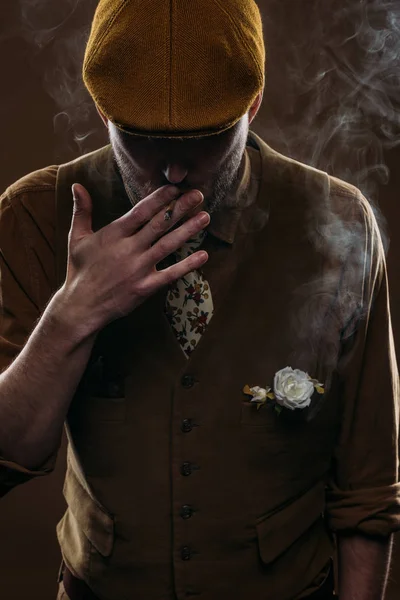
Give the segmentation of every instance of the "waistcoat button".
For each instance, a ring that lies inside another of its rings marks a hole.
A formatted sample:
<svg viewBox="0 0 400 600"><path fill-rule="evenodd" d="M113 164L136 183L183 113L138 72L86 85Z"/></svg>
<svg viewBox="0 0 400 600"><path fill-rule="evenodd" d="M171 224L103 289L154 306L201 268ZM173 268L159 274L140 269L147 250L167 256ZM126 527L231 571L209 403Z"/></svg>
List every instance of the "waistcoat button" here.
<svg viewBox="0 0 400 600"><path fill-rule="evenodd" d="M184 419L182 422L181 426L181 430L184 432L188 432L192 431L192 427L191 420L189 419Z"/></svg>
<svg viewBox="0 0 400 600"><path fill-rule="evenodd" d="M183 376L181 380L181 383L184 388L190 388L194 386L195 380L194 376L189 374L187 374Z"/></svg>
<svg viewBox="0 0 400 600"><path fill-rule="evenodd" d="M181 467L181 472L183 476L187 476L191 474L192 472L192 466L190 462L184 462Z"/></svg>
<svg viewBox="0 0 400 600"><path fill-rule="evenodd" d="M181 551L181 554L182 560L190 560L191 556L191 551L189 547L185 546L184 546Z"/></svg>
<svg viewBox="0 0 400 600"><path fill-rule="evenodd" d="M190 505L183 505L180 510L180 514L183 519L187 519L189 518L193 515L193 511Z"/></svg>

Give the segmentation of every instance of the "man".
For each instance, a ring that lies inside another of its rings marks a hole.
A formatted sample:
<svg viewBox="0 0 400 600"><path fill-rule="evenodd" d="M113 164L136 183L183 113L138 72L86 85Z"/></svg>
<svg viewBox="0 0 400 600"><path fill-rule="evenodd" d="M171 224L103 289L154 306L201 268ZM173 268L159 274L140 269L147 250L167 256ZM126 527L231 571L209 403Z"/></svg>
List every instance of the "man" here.
<svg viewBox="0 0 400 600"><path fill-rule="evenodd" d="M110 145L67 164L37 171L16 182L2 195L0 217L2 294L0 406L0 492L53 470L64 422L68 437L68 464L64 493L69 507L56 529L63 557L58 599L151 600L201 597L205 600L280 600L333 598L334 587L331 563L337 541L340 600L377 600L383 598L388 570L392 533L399 529L398 436L399 386L390 318L385 259L373 211L355 187L276 153L248 128L260 107L264 86L264 50L261 17L253 0L194 0L187 2L100 0L86 51L83 78L109 131Z"/></svg>

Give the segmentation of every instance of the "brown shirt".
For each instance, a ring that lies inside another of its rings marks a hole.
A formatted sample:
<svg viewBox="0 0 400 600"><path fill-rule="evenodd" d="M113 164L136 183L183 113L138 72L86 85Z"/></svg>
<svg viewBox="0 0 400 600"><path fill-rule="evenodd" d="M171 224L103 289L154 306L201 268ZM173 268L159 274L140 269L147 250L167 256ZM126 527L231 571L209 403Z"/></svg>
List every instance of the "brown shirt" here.
<svg viewBox="0 0 400 600"><path fill-rule="evenodd" d="M209 326L189 359L185 358L163 312L166 290L161 290L126 318L117 320L100 332L88 365L73 401L66 424L69 441L65 494L69 508L57 528L63 556L70 569L104 599L123 600L128 592L140 598L183 598L200 593L206 600L288 599L305 597L313 588L333 552L332 531L385 535L399 529L398 422L399 386L390 319L385 259L373 212L357 188L276 153L252 132L247 152L250 160L240 185L249 191L239 207L213 215L205 245L210 257L202 269L212 289L215 311ZM22 348L50 298L64 280L68 232L72 210L70 185L77 180L86 186L94 199L94 231L127 211L131 205L114 167L110 146L60 168L55 166L30 174L6 190L0 202L1 282L0 367L5 369ZM257 408L243 392L243 386L273 387L275 373L288 366L305 371L325 385L325 395L314 394L311 407L275 413L272 407ZM17 484L53 470L56 453L37 472L3 459L0 463L0 489L3 494Z"/></svg>

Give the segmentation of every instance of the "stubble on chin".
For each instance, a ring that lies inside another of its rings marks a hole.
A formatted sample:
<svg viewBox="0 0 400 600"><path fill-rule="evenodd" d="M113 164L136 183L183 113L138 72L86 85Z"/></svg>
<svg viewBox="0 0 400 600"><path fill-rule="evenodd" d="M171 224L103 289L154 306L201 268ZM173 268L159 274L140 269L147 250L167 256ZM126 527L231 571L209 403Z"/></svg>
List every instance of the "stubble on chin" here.
<svg viewBox="0 0 400 600"><path fill-rule="evenodd" d="M210 215L222 208L232 208L237 201L234 191L238 186L241 175L241 160L230 157L229 161L225 167L220 172L214 180L210 190L200 189L204 197L203 203L199 206L186 213L184 219L186 220L202 211L207 211ZM139 185L131 166L124 163L123 159L114 152L115 161L127 194L133 206L148 196L156 190L150 181ZM186 187L182 190L182 194L193 188Z"/></svg>

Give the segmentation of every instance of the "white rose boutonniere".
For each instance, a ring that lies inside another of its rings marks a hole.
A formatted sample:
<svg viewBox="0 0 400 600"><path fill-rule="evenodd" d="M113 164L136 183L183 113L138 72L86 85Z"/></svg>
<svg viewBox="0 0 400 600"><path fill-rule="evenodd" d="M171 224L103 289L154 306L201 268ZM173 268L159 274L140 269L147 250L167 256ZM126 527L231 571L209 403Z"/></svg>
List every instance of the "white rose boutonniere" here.
<svg viewBox="0 0 400 600"><path fill-rule="evenodd" d="M292 410L299 408L305 408L310 405L312 396L315 390L320 394L325 394L324 385L316 380L311 378L307 373L298 369L293 369L289 366L275 373L273 385L274 389L272 392L270 387L262 388L258 386L250 387L247 384L243 389L244 393L252 396L251 402L257 403L257 410L263 405L273 405L278 414L285 408Z"/></svg>
<svg viewBox="0 0 400 600"><path fill-rule="evenodd" d="M263 404L267 403L267 398L272 400L276 399L275 398L274 394L270 392L271 388L270 387L264 388L258 387L260 386L255 386L251 388L247 385L243 389L244 393L248 394L253 396L251 401L257 404L258 410Z"/></svg>

